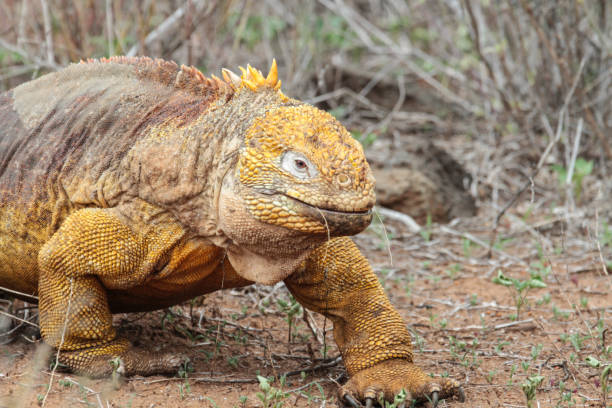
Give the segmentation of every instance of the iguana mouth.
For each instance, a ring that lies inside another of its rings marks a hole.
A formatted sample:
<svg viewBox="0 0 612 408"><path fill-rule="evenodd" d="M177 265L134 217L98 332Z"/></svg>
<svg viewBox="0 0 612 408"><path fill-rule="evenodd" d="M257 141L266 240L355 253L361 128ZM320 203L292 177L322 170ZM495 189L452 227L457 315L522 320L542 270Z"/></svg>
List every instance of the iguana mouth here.
<svg viewBox="0 0 612 408"><path fill-rule="evenodd" d="M325 207L317 206L313 204L306 202L292 196L285 194L281 194L284 196L311 208L322 211L325 213L332 213L342 215L351 215L366 216L371 215L372 209L361 211L344 211Z"/></svg>
<svg viewBox="0 0 612 408"><path fill-rule="evenodd" d="M354 235L364 230L370 223L372 219L372 210L370 209L363 211L342 211L320 207L310 204L296 198L280 193L284 196L290 199L301 207L299 210L300 215L309 217L318 221L325 226L331 236L339 236Z"/></svg>

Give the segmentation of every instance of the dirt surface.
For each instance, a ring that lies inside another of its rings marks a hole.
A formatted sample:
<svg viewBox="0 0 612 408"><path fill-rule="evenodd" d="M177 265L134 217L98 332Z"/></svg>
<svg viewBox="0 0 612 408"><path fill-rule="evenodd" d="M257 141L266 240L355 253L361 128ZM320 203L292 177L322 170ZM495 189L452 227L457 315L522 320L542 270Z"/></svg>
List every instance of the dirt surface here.
<svg viewBox="0 0 612 408"><path fill-rule="evenodd" d="M501 226L491 259L487 257L488 250L475 242L488 240L492 227L475 218L459 221L446 226L431 225L420 234L411 234L397 221L385 219L386 235L378 222L356 238L413 334L416 362L433 375L447 375L464 383L468 403L446 401L440 406L509 407L526 405L522 384L537 375L544 377L535 394L533 406L602 406L601 369L586 365L588 355L609 363L612 346L604 331L612 322L611 278L604 274L596 241L584 235L580 228L569 228L565 218L530 214ZM280 377L284 373L305 371L305 374L288 375L280 399L286 407L338 407L335 382L344 382L342 362L312 373L307 370L330 360L323 360L324 345L318 342L299 312L293 319L290 344L288 315L280 303L289 301L288 293L282 284L275 287L256 287L220 292L170 310L141 314L117 315L115 323L136 346L152 350L173 350L188 356L194 369L176 375L112 380L93 380L58 371L52 377L49 368L50 352L41 346L40 340L27 340L36 330L27 329L0 349L0 407L27 407L41 405L49 383L52 387L45 401L45 407L262 407L256 375ZM524 281L537 276L546 287L528 289L525 302L516 318L516 290L494 282L497 273ZM315 316L317 330L327 329L327 356L333 358L339 355L331 337L330 323ZM271 386L282 387L276 379Z"/></svg>

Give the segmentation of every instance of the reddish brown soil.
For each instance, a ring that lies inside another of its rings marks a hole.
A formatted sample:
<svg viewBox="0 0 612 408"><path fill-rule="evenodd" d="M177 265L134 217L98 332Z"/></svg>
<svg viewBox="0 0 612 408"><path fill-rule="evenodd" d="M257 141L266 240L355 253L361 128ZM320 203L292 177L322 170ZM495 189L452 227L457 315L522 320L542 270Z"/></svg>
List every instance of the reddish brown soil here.
<svg viewBox="0 0 612 408"><path fill-rule="evenodd" d="M611 278L604 275L595 242L577 233L549 234L541 244L527 231L512 232L513 238L489 259L485 249L456 234L470 233L485 241L491 228L474 220L453 224L450 230L433 225L428 242L420 235L409 235L401 225L390 220L386 222L393 258L392 266L382 230L377 224L356 239L378 273L392 300L406 320L415 337L416 362L428 372L453 377L464 384L468 403L462 405L455 401L447 401L441 406L508 407L526 406L526 400L520 384L538 373L545 378L535 393L534 406L602 406L601 369L588 366L585 362L587 355L610 363L610 336L602 335L603 329L611 326L610 312L612 308ZM115 316L121 332L138 346L152 350L174 350L189 357L195 369L184 378L174 376L136 377L118 382L86 379L58 371L52 381L47 356L37 354L41 341L30 342L20 335L12 343L2 346L0 358L0 407L27 407L39 405L50 382L53 386L45 402L46 407L86 406L106 407L259 407L257 375L278 376L293 370L305 370L320 362L322 348L301 318L296 318L292 343L288 343L288 324L277 306L277 299L288 299L286 288L254 287L236 291L218 292L197 301L192 310L190 304L152 313ZM335 380L342 381L343 368L341 364L304 375L290 376L284 387L284 407L337 407ZM512 320L515 290L493 283L492 279L499 272L523 280L529 278L529 271L547 267L551 270L543 279L547 286L528 291L528 305L523 307L517 321ZM317 316L317 327L328 329L328 356L337 356L328 322ZM500 236L510 236L510 225L500 230ZM531 225L541 221L532 216Z"/></svg>

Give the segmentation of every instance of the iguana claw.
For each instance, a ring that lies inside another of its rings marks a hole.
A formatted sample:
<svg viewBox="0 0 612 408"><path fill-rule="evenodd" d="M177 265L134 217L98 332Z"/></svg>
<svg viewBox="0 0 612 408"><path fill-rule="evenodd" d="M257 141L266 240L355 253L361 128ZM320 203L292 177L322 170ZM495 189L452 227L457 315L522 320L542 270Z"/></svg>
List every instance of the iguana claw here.
<svg viewBox="0 0 612 408"><path fill-rule="evenodd" d="M438 404L439 395L438 391L433 391L432 394L432 402L433 408L436 408Z"/></svg>
<svg viewBox="0 0 612 408"><path fill-rule="evenodd" d="M343 397L344 399L351 407L356 408L360 408L361 406L361 404L353 397L350 394L346 393Z"/></svg>
<svg viewBox="0 0 612 408"><path fill-rule="evenodd" d="M457 392L458 397L458 401L463 403L465 400L466 399L464 391L462 387L460 386L459 385Z"/></svg>
<svg viewBox="0 0 612 408"><path fill-rule="evenodd" d="M447 378L432 378L411 362L404 359L386 360L368 368L353 373L350 379L340 390L341 399L349 403L353 407L363 407L358 401L365 403L365 408L373 408L380 397L389 402L396 400L401 391L405 397L398 407L408 406L412 403L421 404L429 402L429 406L434 408L438 406L440 399L450 399L454 397L461 402L465 402L465 394L459 383L455 380Z"/></svg>

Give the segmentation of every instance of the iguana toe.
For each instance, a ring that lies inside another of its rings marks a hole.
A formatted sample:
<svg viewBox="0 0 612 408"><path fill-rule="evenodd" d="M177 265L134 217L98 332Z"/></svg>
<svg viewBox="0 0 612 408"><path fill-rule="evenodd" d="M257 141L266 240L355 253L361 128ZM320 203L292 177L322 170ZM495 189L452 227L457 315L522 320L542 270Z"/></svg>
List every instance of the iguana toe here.
<svg viewBox="0 0 612 408"><path fill-rule="evenodd" d="M175 374L189 359L184 356L171 353L150 352L131 347L128 341L124 339L116 339L108 343L73 351L60 351L59 362L74 372L94 378L108 377L115 373L125 376L163 374Z"/></svg>
<svg viewBox="0 0 612 408"><path fill-rule="evenodd" d="M462 388L458 382L449 378L434 379L423 372L419 367L404 359L390 359L354 373L351 378L340 390L341 400L353 407L361 407L360 401L364 402L366 408L373 407L377 402L383 406L384 401L394 402L399 407L409 405L413 400L417 403L425 403L429 402L431 407L437 407L439 400L456 397L461 402L465 402L465 395Z"/></svg>

